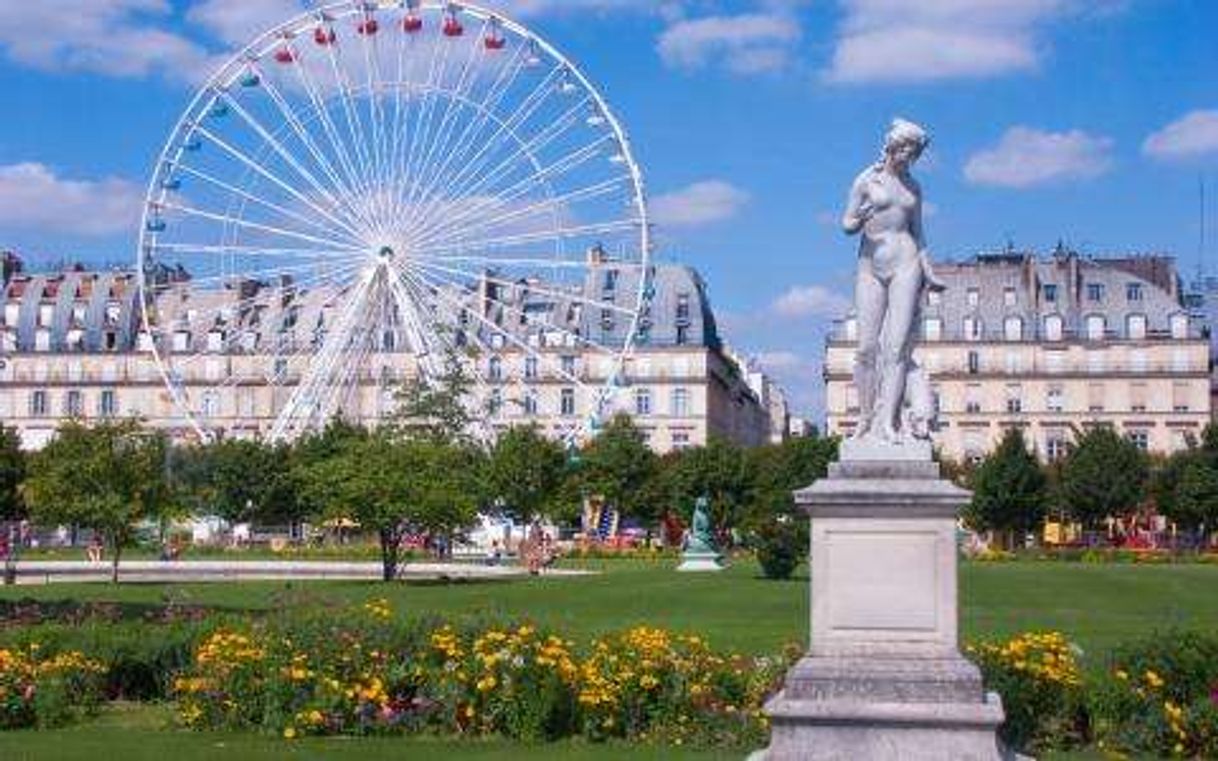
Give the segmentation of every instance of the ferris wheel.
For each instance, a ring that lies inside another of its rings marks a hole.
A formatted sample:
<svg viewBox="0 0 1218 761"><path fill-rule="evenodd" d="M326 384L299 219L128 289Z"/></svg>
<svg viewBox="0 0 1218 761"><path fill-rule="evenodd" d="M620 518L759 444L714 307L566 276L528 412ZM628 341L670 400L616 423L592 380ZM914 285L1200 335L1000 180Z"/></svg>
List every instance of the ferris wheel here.
<svg viewBox="0 0 1218 761"><path fill-rule="evenodd" d="M574 63L518 22L472 4L382 0L334 3L291 19L257 38L207 80L174 128L151 176L138 245L145 333L174 401L197 432L208 437L225 417L262 414L272 439L288 439L320 427L337 414L363 416L383 407L387 388L407 376L436 383L455 356L476 382L471 398L483 419L527 403L545 377L582 402L567 435L586 434L613 396L625 356L647 335L646 304L652 288L648 218L642 176L626 134L600 93ZM574 366L571 355L595 361L596 371Z"/></svg>

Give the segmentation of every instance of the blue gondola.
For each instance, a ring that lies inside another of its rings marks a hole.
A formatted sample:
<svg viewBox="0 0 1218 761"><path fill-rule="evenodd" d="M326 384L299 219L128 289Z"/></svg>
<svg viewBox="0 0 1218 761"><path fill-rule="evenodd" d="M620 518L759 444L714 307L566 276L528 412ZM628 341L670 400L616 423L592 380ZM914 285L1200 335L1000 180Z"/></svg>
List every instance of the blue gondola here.
<svg viewBox="0 0 1218 761"><path fill-rule="evenodd" d="M261 83L261 79L258 74L251 72L247 72L240 78L239 82L242 87L249 88L258 87Z"/></svg>
<svg viewBox="0 0 1218 761"><path fill-rule="evenodd" d="M223 102L218 100L214 102L209 110L209 115L214 118L221 118L227 116L230 112L229 106Z"/></svg>
<svg viewBox="0 0 1218 761"><path fill-rule="evenodd" d="M183 142L183 149L190 152L194 152L199 151L202 147L202 142L201 138L195 135L191 135Z"/></svg>
<svg viewBox="0 0 1218 761"><path fill-rule="evenodd" d="M160 184L163 189L171 191L178 191L181 187L181 181L179 178L171 177L167 177L162 180Z"/></svg>
<svg viewBox="0 0 1218 761"><path fill-rule="evenodd" d="M149 219L146 224L146 229L150 232L161 232L165 230L166 226L164 221L160 219Z"/></svg>

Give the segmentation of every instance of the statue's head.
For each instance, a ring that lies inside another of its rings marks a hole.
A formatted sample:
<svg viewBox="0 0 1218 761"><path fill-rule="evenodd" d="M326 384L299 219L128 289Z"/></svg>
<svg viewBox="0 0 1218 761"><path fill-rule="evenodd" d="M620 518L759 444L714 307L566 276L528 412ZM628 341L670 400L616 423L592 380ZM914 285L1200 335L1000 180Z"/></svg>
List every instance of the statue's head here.
<svg viewBox="0 0 1218 761"><path fill-rule="evenodd" d="M918 159L930 141L928 133L920 126L910 121L898 117L893 119L886 134L884 144L884 155L900 168L906 168Z"/></svg>

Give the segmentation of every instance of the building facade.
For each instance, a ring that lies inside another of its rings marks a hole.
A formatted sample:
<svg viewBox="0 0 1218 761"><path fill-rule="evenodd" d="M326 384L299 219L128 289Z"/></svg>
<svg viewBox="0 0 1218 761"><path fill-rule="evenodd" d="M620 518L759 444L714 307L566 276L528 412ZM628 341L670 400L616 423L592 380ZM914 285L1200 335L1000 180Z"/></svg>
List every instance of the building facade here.
<svg viewBox="0 0 1218 761"><path fill-rule="evenodd" d="M175 365L170 381L199 400L206 428L219 435L249 437L267 436L308 360L283 342L303 340L296 326L325 324L326 312L342 296L319 289L306 293L288 283L235 283L223 289L202 290L183 273L170 273L151 306L152 331L144 330L137 277L126 271L93 272L79 268L40 274L22 272L19 259L6 254L0 313L0 420L18 429L27 448L42 447L64 418L111 418L137 416L183 440L197 434L181 411L152 352L153 345L191 359ZM787 416L785 398L774 384L723 347L703 281L691 267L658 264L651 276L655 291L639 326L640 340L616 379L617 390L607 410L591 392L609 381L615 364L611 356L547 334L521 318L518 339L485 342L494 350L478 355L476 392L494 428L533 423L551 435L562 436L591 414L603 418L623 410L632 415L653 448L660 452L702 444L713 434L750 446L770 441ZM388 341L360 367L340 413L371 425L394 411L397 387L416 372L415 358ZM541 295L554 293L529 281L505 285L488 277L461 295L484 321L541 312ZM598 300L611 300L615 294L601 292L609 283L626 298L629 275L600 277L613 267L607 261L592 284ZM612 331L618 329L599 315L586 315L580 330ZM229 317L200 325L197 312L223 313L226 300L239 305Z"/></svg>
<svg viewBox="0 0 1218 761"><path fill-rule="evenodd" d="M1170 452L1184 447L1211 420L1210 345L1203 321L1189 311L1173 261L1163 256L1088 258L1060 248L1047 257L1012 252L978 256L965 262L936 265L936 272L948 286L944 292L925 294L915 360L929 376L940 416L933 442L947 457L975 461L992 449L1007 428L1019 426L1042 457L1050 459L1063 455L1077 431L1099 424L1111 425L1147 451ZM828 432L848 436L857 424L858 402L852 376L856 344L854 316L850 315L836 323L827 341L825 368Z"/></svg>

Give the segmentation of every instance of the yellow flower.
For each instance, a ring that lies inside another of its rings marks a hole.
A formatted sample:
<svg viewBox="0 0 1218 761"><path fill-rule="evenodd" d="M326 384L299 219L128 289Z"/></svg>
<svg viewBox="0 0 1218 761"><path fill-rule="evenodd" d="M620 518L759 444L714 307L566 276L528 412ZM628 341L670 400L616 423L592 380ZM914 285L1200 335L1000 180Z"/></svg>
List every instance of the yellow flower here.
<svg viewBox="0 0 1218 761"><path fill-rule="evenodd" d="M283 737L286 739L294 739L297 735L297 730L292 726L287 726L283 731Z"/></svg>
<svg viewBox="0 0 1218 761"><path fill-rule="evenodd" d="M1144 675L1146 683L1153 689L1158 689L1164 685L1164 681L1157 673L1152 670L1147 670Z"/></svg>

